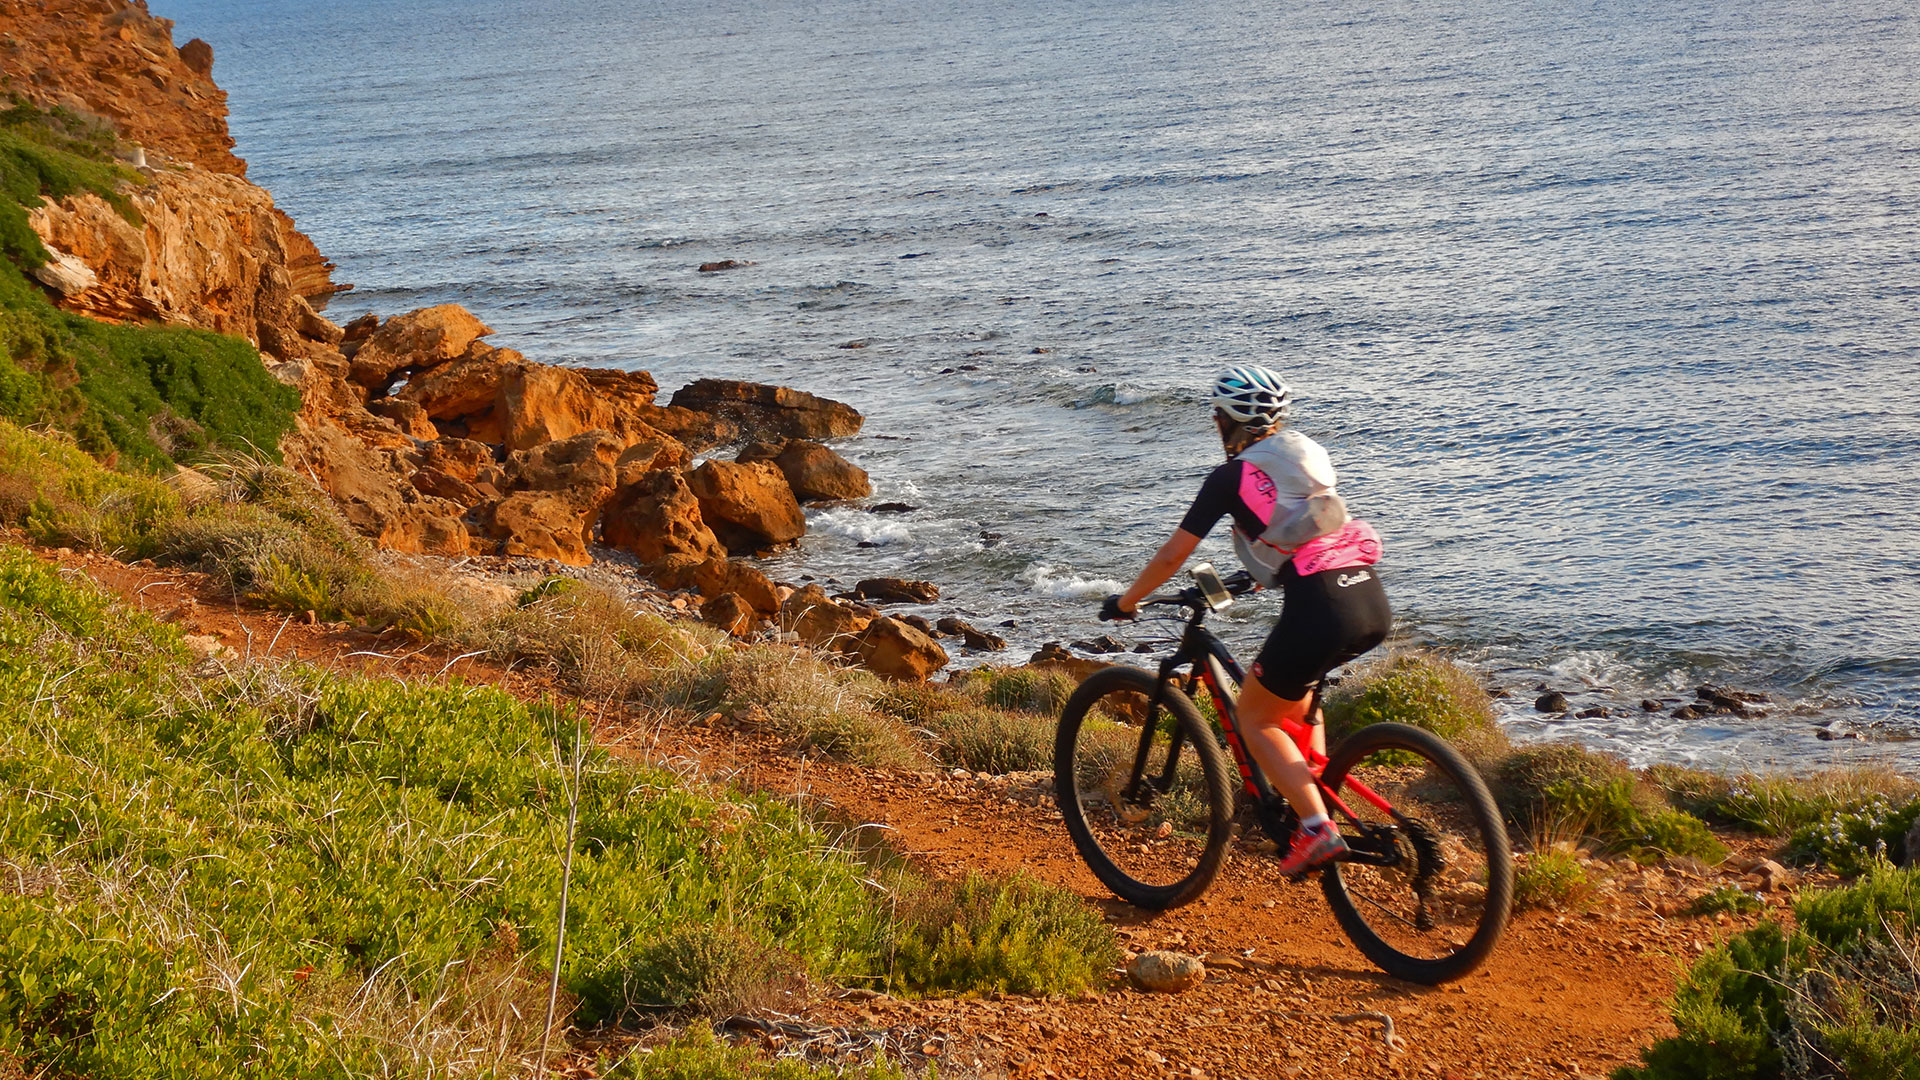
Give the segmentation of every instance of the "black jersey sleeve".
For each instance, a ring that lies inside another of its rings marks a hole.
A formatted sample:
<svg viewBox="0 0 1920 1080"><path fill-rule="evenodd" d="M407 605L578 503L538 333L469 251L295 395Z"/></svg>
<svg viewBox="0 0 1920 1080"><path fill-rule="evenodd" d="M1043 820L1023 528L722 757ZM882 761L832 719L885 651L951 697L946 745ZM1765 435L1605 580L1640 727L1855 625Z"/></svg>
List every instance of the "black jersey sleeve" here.
<svg viewBox="0 0 1920 1080"><path fill-rule="evenodd" d="M1204 537L1222 517L1232 513L1239 502L1238 482L1242 466L1238 460L1230 460L1213 470L1204 482L1198 494L1182 519L1179 529L1198 537Z"/></svg>

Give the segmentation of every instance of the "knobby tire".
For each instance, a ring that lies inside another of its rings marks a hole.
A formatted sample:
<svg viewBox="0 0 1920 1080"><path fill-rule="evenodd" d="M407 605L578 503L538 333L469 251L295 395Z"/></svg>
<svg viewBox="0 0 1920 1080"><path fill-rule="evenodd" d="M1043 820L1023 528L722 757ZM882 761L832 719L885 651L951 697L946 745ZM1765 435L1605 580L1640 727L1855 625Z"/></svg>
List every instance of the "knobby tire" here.
<svg viewBox="0 0 1920 1080"><path fill-rule="evenodd" d="M1322 787L1354 802L1351 792L1341 792L1351 768L1371 754L1386 750L1408 751L1426 760L1431 783L1450 785L1464 813L1471 839L1481 845L1487 862L1485 901L1471 937L1448 955L1435 957L1414 956L1398 949L1374 928L1381 915L1351 894L1337 862L1322 873L1323 891L1340 925L1361 952L1388 974L1413 983L1434 985L1459 979L1479 968L1499 940L1510 914L1513 884L1513 860L1503 821L1483 780L1465 759L1440 737L1422 729L1403 724L1384 723L1368 726L1348 737L1335 750L1322 775Z"/></svg>
<svg viewBox="0 0 1920 1080"><path fill-rule="evenodd" d="M1076 848L1094 875L1119 898L1144 909L1159 910L1183 905L1199 897L1215 879L1224 864L1231 833L1233 790L1229 770L1213 730L1187 695L1171 684L1159 686L1161 711L1171 717L1181 735L1180 754L1193 754L1200 765L1196 793L1204 800L1204 820L1188 831L1187 844L1201 849L1188 873L1174 881L1156 883L1137 879L1108 852L1101 839L1121 853L1115 830L1093 828L1081 793L1097 783L1097 778L1079 775L1089 757L1081 740L1098 737L1086 721L1099 716L1102 701L1110 698L1115 706L1137 694L1151 701L1159 681L1151 672L1119 665L1097 672L1082 682L1064 706L1057 731L1055 752L1056 798ZM1161 762L1168 736L1159 732L1160 716L1145 715L1142 726L1152 730L1153 762Z"/></svg>

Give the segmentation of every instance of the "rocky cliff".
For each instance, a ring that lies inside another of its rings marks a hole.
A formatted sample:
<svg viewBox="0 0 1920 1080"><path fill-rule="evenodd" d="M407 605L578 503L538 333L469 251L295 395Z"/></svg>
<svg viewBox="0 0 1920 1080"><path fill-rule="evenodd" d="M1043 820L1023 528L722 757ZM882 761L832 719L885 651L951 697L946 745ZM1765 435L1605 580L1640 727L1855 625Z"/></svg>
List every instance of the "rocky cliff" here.
<svg viewBox="0 0 1920 1080"><path fill-rule="evenodd" d="M558 368L486 342L490 329L471 313L450 305L338 325L319 313L335 290L327 261L264 190L250 183L227 130L225 94L212 82L213 50L200 40L174 46L171 22L151 16L142 0L0 0L0 54L9 88L35 107L100 118L120 138L121 157L143 178L122 191L138 215L127 215L96 194L75 194L31 209L27 220L52 256L35 274L62 308L104 320L183 324L244 338L258 348L269 371L302 392L296 430L279 446L287 464L328 491L354 526L386 549L419 554L525 556L584 565L598 543L623 548L648 565L663 584L705 593L709 620L748 635L775 627L899 677L923 677L946 662L945 652L917 627L810 593L798 608L756 568L735 560L792 542L806 531L800 502L865 497L867 476L817 440L850 437L863 420L852 408L785 387L699 379L662 406L647 372ZM737 460L694 461L694 456L749 439Z"/></svg>

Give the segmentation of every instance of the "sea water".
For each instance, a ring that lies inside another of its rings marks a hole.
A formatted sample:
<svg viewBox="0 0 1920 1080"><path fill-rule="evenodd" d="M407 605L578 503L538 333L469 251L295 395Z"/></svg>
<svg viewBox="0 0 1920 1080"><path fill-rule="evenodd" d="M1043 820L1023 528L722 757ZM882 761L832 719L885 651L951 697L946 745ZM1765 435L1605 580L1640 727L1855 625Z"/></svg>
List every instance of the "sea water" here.
<svg viewBox="0 0 1920 1080"><path fill-rule="evenodd" d="M154 10L213 43L240 155L356 287L330 309L335 318L458 301L499 330L494 340L549 362L649 369L667 390L703 375L782 383L850 402L869 422L839 448L910 514L817 509L805 542L771 561L776 577L841 582L884 573L935 580L949 612L1006 635L1015 661L1045 641L1090 637L1099 596L1120 589L1170 531L1219 453L1204 388L1225 363L1267 363L1296 388L1295 424L1329 448L1349 501L1387 537L1384 577L1406 639L1447 648L1484 668L1516 734L1576 736L1644 760L1789 767L1863 758L1919 765L1920 647L1920 78L1920 22L1906 7L1872 2L1380 2L688 0L153 0ZM1669 716L1706 681L1772 695L1764 718ZM1278 607L1260 596L1220 623L1237 646L1251 650ZM1613 715L1555 719L1532 711L1542 687ZM695 268L725 258L754 265L713 275ZM1871 739L1816 740L1823 725ZM1232 562L1219 534L1201 556Z"/></svg>

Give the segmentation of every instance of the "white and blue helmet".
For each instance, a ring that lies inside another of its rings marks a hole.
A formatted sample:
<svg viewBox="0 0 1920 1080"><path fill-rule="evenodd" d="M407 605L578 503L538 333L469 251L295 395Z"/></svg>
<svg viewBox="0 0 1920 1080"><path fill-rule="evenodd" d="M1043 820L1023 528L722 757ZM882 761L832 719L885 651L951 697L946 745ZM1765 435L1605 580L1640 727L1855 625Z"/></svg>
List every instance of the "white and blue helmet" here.
<svg viewBox="0 0 1920 1080"><path fill-rule="evenodd" d="M1289 388L1277 373L1265 367L1248 365L1230 367L1220 374L1213 385L1211 401L1214 408L1236 422L1259 428L1276 426L1285 420L1291 397Z"/></svg>

